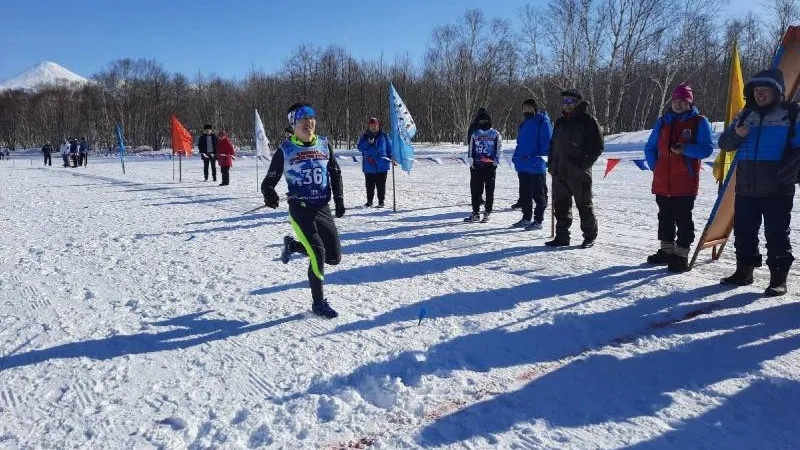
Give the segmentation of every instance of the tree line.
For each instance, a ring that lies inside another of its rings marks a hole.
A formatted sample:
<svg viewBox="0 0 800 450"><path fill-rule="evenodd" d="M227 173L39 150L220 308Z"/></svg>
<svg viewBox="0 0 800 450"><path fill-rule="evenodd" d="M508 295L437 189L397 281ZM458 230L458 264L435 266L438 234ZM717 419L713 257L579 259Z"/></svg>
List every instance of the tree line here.
<svg viewBox="0 0 800 450"><path fill-rule="evenodd" d="M800 0L773 0L761 7L761 13L732 18L720 18L721 0L551 0L543 6L524 6L514 26L509 19L487 17L481 10L467 10L453 22L433 28L423 60L414 62L408 53L389 62L381 58L358 60L339 46L320 47L304 43L293 51L275 74L254 69L241 80L198 73L194 78L166 71L155 59L119 59L91 77L93 83L81 86L51 86L34 91L0 91L0 146L23 148L41 146L46 140L56 144L65 138L87 136L99 149L115 146L114 124L122 124L129 147L170 148L169 118L173 113L196 135L206 122L227 130L238 146L254 146L253 109L258 108L271 142L278 141L286 125L285 109L295 101L311 101L319 113L318 129L340 146L351 146L365 128L367 118L375 116L388 124L388 83L392 81L409 108L418 126L417 141L463 143L469 125L478 107L487 107L498 130L506 137L515 138L520 116L520 103L531 96L552 116L559 114L559 90L577 87L606 134L648 128L666 106L672 89L685 80L693 85L697 107L714 121L724 119L732 42L738 42L745 77L770 65L774 50L789 25L800 21Z"/></svg>

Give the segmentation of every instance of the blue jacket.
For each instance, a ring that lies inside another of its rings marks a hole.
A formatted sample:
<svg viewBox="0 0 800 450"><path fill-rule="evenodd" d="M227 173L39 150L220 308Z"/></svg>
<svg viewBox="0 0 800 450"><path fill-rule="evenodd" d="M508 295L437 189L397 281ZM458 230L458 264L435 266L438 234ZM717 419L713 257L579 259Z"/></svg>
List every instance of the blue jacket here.
<svg viewBox="0 0 800 450"><path fill-rule="evenodd" d="M358 148L362 155L362 169L364 173L381 173L388 172L391 167L391 161L384 158L392 159L391 139L382 131L378 131L373 143L368 142L371 137L370 133L366 133L359 138Z"/></svg>
<svg viewBox="0 0 800 450"><path fill-rule="evenodd" d="M515 150L512 157L513 164L517 172L541 174L546 172L547 166L542 157L548 155L550 141L552 136L553 127L549 117L546 112L542 111L536 114L532 117L524 120L520 126Z"/></svg>
<svg viewBox="0 0 800 450"><path fill-rule="evenodd" d="M661 117L657 120L645 146L644 152L647 163L651 170L655 170L659 152L658 145L663 123L670 124L674 121L683 121L699 115L698 108L694 107L689 111L681 114L677 114L670 109ZM689 158L702 159L708 157L713 151L713 133L711 125L708 119L704 117L697 123L696 138L694 143L684 145L684 156ZM687 166L691 172L695 171L689 160L686 160Z"/></svg>

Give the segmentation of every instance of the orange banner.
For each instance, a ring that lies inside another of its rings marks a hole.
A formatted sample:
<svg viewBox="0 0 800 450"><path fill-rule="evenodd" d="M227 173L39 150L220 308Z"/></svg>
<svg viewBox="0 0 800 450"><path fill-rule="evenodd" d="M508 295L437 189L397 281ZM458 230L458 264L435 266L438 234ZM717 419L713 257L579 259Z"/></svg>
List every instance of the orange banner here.
<svg viewBox="0 0 800 450"><path fill-rule="evenodd" d="M191 156L192 152L193 142L192 136L188 131L178 120L173 114L171 118L172 132L172 152L178 154L185 156Z"/></svg>

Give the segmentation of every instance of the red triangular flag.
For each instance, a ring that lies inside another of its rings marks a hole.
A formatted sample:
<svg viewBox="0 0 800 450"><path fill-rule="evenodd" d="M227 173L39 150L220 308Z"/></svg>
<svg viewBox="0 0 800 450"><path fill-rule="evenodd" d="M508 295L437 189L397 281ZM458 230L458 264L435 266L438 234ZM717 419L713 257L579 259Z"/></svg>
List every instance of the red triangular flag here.
<svg viewBox="0 0 800 450"><path fill-rule="evenodd" d="M192 152L193 140L191 135L186 129L173 114L171 118L172 132L172 148L173 152L185 156L191 156Z"/></svg>
<svg viewBox="0 0 800 450"><path fill-rule="evenodd" d="M607 162L606 170L605 171L604 178L608 177L606 176L622 161L619 159L608 159Z"/></svg>

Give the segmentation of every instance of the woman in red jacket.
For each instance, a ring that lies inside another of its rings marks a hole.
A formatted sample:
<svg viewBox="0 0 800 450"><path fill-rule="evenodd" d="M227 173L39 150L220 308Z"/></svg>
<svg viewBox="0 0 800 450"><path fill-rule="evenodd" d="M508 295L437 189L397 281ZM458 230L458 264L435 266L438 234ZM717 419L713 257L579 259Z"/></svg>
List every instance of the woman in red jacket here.
<svg viewBox="0 0 800 450"><path fill-rule="evenodd" d="M660 248L657 253L649 256L647 260L649 264L667 265L670 272L683 272L688 270L688 258L689 248L694 238L694 227L692 212L699 185L700 161L710 155L713 149L712 130L710 122L695 109L692 87L687 84L681 84L674 91L671 98L670 107L663 116L658 118L645 147L645 154L648 164L653 171L652 193L656 195L656 201L659 208L658 217L658 237L660 241Z"/></svg>
<svg viewBox="0 0 800 450"><path fill-rule="evenodd" d="M235 150L227 134L224 130L221 130L218 136L217 150L217 154L216 158L220 166L222 178L221 186L225 186L229 185L229 175L230 167L232 166L235 155Z"/></svg>

